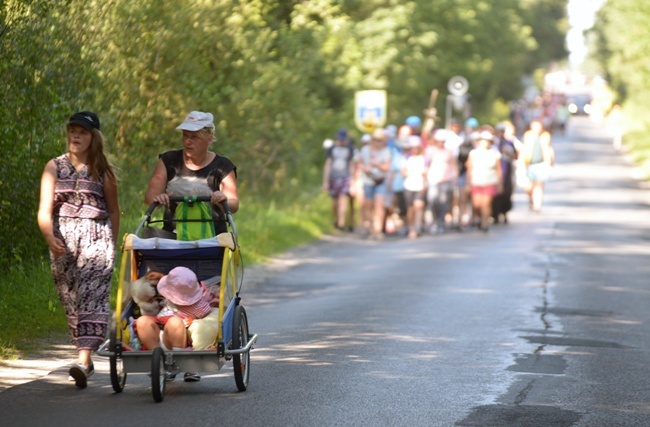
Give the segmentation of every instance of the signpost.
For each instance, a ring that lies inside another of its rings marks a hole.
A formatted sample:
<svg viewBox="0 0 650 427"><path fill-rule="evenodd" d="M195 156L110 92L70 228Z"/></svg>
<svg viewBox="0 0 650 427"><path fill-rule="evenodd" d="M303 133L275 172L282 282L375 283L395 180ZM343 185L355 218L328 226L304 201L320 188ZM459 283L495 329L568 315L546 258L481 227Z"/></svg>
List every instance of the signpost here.
<svg viewBox="0 0 650 427"><path fill-rule="evenodd" d="M453 76L448 82L448 86L449 94L446 99L446 113L445 128L449 128L452 116L452 109L459 111L466 107L468 100L467 92L469 87L469 84L466 78L462 76Z"/></svg>
<svg viewBox="0 0 650 427"><path fill-rule="evenodd" d="M385 126L387 115L387 98L385 90L366 90L364 91L357 91L355 95L355 124L361 132L370 133L375 129Z"/></svg>

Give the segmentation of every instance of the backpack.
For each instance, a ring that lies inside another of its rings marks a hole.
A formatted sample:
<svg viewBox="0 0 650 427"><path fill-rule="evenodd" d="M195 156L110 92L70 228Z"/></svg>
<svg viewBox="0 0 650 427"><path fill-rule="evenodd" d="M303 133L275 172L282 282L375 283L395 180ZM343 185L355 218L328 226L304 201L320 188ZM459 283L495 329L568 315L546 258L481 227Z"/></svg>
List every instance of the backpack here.
<svg viewBox="0 0 650 427"><path fill-rule="evenodd" d="M215 236L215 228L212 213L212 209L209 203L205 202L194 202L191 197L186 197L184 202L178 204L175 210L176 228L177 239L186 241L191 240L196 240L213 237Z"/></svg>

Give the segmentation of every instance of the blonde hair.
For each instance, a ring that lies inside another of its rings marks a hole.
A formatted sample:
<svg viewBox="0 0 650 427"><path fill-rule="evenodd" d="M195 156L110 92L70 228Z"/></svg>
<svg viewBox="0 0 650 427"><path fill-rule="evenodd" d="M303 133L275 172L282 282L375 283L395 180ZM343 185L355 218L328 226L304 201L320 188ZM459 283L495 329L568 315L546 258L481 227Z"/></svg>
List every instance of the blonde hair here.
<svg viewBox="0 0 650 427"><path fill-rule="evenodd" d="M212 143L216 142L215 129L212 127L205 127L198 131L197 130L197 134L203 138L210 138Z"/></svg>

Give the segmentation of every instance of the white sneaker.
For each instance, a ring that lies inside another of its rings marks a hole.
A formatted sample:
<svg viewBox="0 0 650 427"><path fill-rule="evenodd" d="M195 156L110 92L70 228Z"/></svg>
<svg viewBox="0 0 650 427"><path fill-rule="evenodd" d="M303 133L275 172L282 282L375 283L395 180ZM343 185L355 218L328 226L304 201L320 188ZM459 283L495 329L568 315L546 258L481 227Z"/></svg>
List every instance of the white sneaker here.
<svg viewBox="0 0 650 427"><path fill-rule="evenodd" d="M70 378L75 381L75 386L79 388L87 388L87 381L90 376L94 374L94 366L91 364L90 368L87 370L83 364L78 364L71 367L69 371L69 380Z"/></svg>

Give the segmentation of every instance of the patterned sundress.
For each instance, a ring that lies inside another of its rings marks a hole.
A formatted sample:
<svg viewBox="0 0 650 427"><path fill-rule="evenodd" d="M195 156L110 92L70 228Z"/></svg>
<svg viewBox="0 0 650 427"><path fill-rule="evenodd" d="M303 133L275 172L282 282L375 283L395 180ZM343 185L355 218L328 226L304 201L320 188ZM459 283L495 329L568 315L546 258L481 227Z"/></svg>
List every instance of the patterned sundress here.
<svg viewBox="0 0 650 427"><path fill-rule="evenodd" d="M53 217L54 235L63 241L67 248L65 255L56 258L50 253L52 273L58 294L65 310L72 339L78 350L96 350L105 338L110 312L109 299L115 255L111 224L108 215L103 189L103 176L98 183L92 180L85 165L80 171L76 170L65 154L54 159L57 170L57 181L55 187Z"/></svg>

